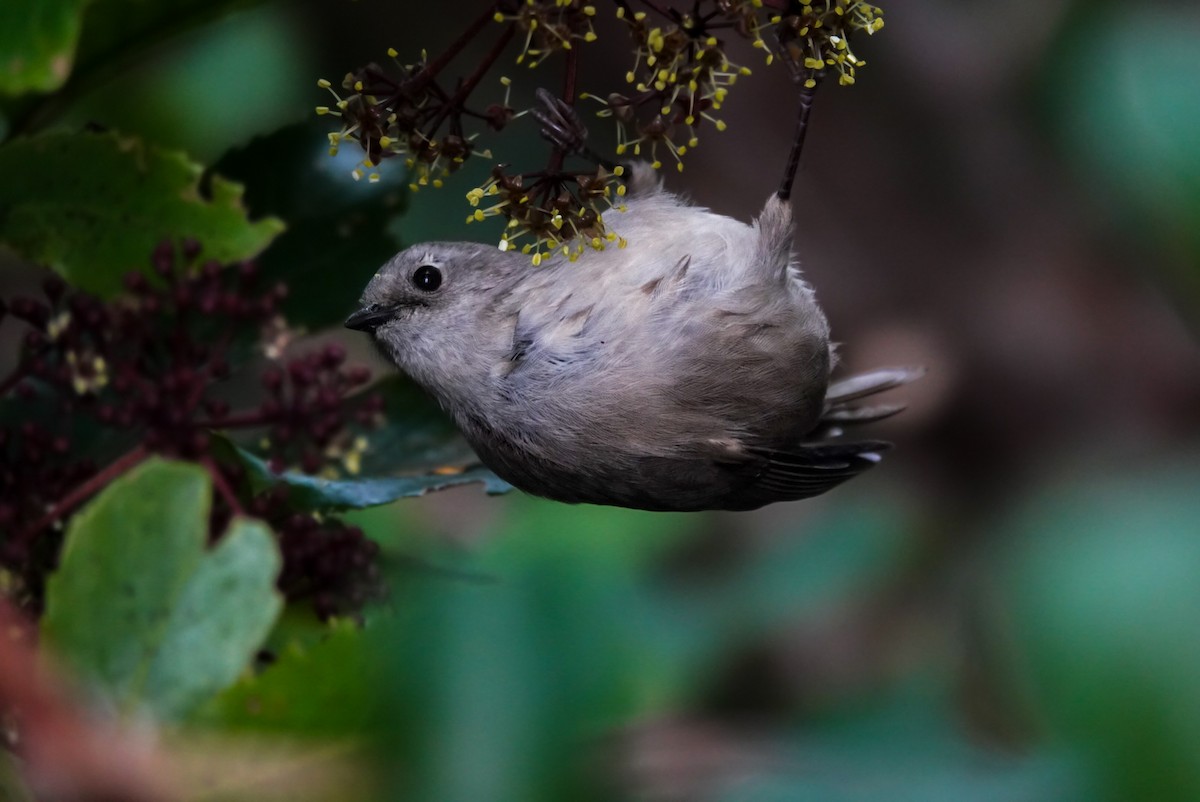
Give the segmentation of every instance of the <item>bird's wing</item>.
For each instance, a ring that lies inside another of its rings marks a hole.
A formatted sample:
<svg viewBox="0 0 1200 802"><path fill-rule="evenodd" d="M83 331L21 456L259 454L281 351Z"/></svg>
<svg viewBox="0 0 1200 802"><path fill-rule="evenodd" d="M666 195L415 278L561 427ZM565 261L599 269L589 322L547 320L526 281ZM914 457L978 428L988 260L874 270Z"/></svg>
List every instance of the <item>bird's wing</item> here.
<svg viewBox="0 0 1200 802"><path fill-rule="evenodd" d="M842 427L876 421L903 410L903 404L863 404L858 402L917 379L924 373L923 368L905 368L882 369L855 375L831 384L827 390L821 416L815 429L797 447L773 448L745 445L726 450L725 454L712 456L733 479L722 506L733 509L753 509L772 502L803 499L822 494L879 463L891 444L882 441L832 442L826 440L842 435Z"/></svg>
<svg viewBox="0 0 1200 802"><path fill-rule="evenodd" d="M725 499L728 509L753 509L773 502L805 499L822 494L872 467L879 462L890 444L880 441L860 441L848 443L803 444L792 450L749 449L742 464L730 467L745 478Z"/></svg>

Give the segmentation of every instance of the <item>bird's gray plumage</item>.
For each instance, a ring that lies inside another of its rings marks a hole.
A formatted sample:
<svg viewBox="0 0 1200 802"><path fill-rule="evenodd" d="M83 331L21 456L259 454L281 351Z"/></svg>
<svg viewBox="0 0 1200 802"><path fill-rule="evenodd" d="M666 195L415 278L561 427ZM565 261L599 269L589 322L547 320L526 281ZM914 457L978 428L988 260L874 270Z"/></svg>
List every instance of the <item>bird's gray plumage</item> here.
<svg viewBox="0 0 1200 802"><path fill-rule="evenodd" d="M828 386L833 359L827 323L792 254L793 223L789 206L773 196L752 226L687 204L663 190L648 167L635 165L627 211L608 220L631 245L586 252L575 262L560 258L533 268L527 256L469 242L413 245L389 261L366 286L361 309L347 324L373 331L379 345L393 361L441 402L484 463L519 489L562 501L610 504L653 510L743 509L820 494L878 462L883 442L812 444L812 435L860 419L876 420L897 408L859 408L853 401L914 377L912 370L882 371ZM428 264L438 269L443 281L435 291L414 287L413 272Z"/></svg>

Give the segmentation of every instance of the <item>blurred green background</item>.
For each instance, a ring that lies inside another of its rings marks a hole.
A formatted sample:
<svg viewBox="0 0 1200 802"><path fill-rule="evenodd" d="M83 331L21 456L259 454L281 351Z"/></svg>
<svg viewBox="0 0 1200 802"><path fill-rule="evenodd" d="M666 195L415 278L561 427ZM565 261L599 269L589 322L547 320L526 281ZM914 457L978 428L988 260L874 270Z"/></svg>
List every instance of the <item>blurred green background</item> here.
<svg viewBox="0 0 1200 802"><path fill-rule="evenodd" d="M372 732L382 797L428 802L611 799L740 802L786 800L1200 800L1200 290L1200 10L1195 3L1022 0L1000 3L909 0L885 5L887 28L856 48L869 62L854 87L822 90L797 185L798 252L829 315L846 369L924 363L928 377L904 391L911 407L873 432L899 445L879 469L819 499L742 514L665 515L559 505L516 495L493 499L473 485L356 514L355 521L383 545L394 588L389 610L371 611L363 635L318 639L304 623L275 636L298 651L213 705L195 726L226 734L247 731L326 741ZM437 50L459 31L444 3L329 0L242 4L226 14L179 3L179 33L146 50L134 47L38 113L63 126L101 125L182 149L208 165L258 136L307 119L326 98L314 83L397 51ZM741 58L756 71L731 91L724 134L710 133L666 185L720 212L748 221L775 185L790 138L793 95L786 76L747 47ZM325 157L324 124L312 119L311 150L255 159L293 197L319 210L326 192L357 193L382 210L397 181L355 185L348 176L355 159ZM492 236L463 224L465 176L410 197L388 225L399 241ZM619 82L629 57L619 31L605 29L584 57L583 87L602 92ZM153 2L95 0L83 25L134 24ZM536 163L541 149L530 126L515 125L493 148L501 159ZM322 271L374 271L350 252L344 264L312 264L297 279L299 294L322 298ZM519 74L525 94L559 80L551 64ZM289 788L291 798L355 799L374 792L319 789ZM13 263L2 262L8 287L23 281ZM334 321L350 307L322 310Z"/></svg>

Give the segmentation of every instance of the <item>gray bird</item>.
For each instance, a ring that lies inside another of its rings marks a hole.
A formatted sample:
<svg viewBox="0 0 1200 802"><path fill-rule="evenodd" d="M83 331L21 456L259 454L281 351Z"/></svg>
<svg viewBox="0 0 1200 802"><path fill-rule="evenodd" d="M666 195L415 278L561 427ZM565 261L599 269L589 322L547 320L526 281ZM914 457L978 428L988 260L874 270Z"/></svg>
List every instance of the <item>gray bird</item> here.
<svg viewBox="0 0 1200 802"><path fill-rule="evenodd" d="M474 243L429 243L412 246L392 258L370 281L346 327L369 332L389 358L442 404L484 464L518 489L563 502L604 504L651 510L742 510L821 494L877 463L888 444L879 441L827 442L844 424L875 421L901 410L899 405L859 407L856 401L915 379L919 369L878 370L829 384L834 361L827 322L792 253L793 224L789 203L772 196L752 226L689 204L664 190L648 165L632 165L626 213L606 217L630 246L583 253L575 263L559 257L534 268L527 255Z"/></svg>

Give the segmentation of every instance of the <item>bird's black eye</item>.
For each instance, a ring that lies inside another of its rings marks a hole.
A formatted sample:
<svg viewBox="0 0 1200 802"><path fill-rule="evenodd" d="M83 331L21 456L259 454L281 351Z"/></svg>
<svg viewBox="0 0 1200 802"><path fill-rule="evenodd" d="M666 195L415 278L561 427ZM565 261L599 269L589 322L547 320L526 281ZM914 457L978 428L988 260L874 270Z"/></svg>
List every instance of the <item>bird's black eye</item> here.
<svg viewBox="0 0 1200 802"><path fill-rule="evenodd" d="M437 290L440 286L443 279L441 271L436 267L432 265L422 265L416 269L412 275L412 282L415 287L426 292L432 292Z"/></svg>

